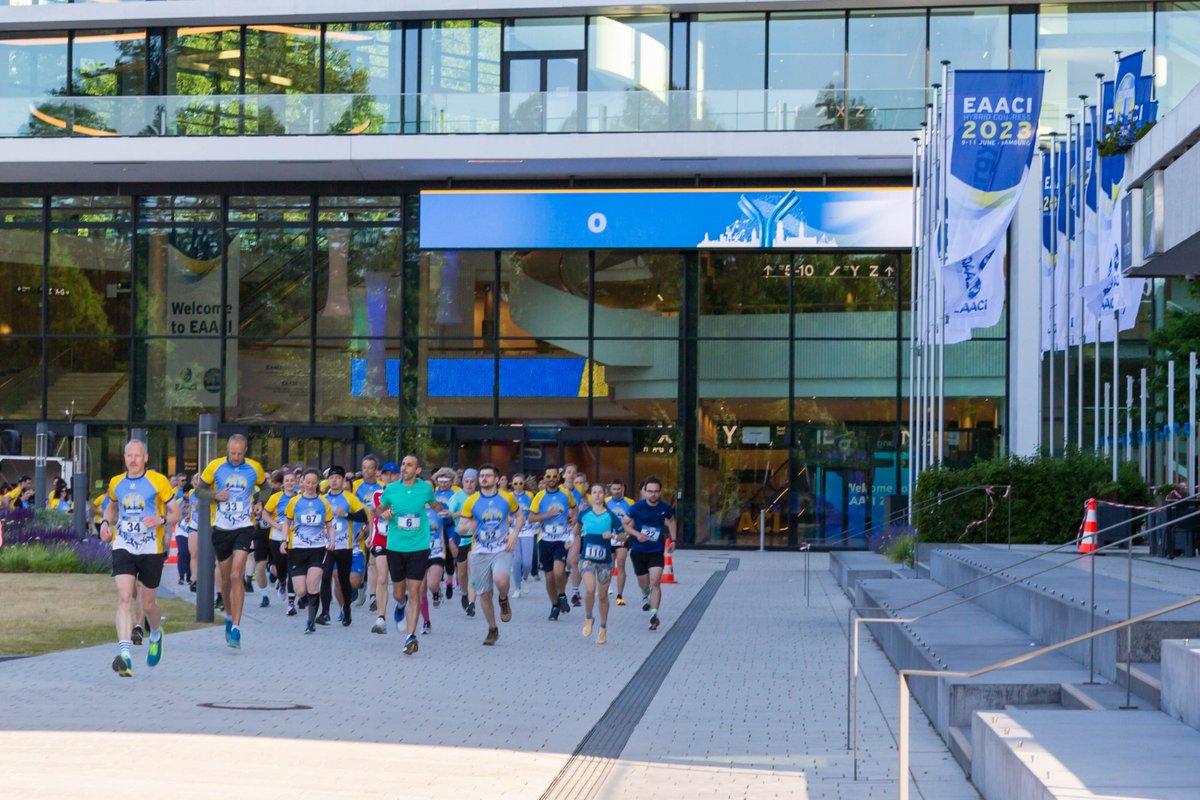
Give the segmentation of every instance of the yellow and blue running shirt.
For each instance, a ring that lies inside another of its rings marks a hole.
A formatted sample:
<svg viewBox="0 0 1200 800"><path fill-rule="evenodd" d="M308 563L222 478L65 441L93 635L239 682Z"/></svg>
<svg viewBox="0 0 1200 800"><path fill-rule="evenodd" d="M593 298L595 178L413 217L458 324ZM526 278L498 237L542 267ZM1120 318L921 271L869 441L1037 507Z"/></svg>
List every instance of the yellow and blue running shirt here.
<svg viewBox="0 0 1200 800"><path fill-rule="evenodd" d="M234 530L254 525L253 509L256 492L265 480L265 474L260 464L248 458L235 467L224 456L210 462L201 475L202 482L211 486L218 492L226 489L230 494L226 500L214 503L212 524L216 528L224 530Z"/></svg>
<svg viewBox="0 0 1200 800"><path fill-rule="evenodd" d="M529 509L535 514L550 513L554 515L541 521L541 540L546 542L567 541L570 533L569 522L569 509L575 507L575 502L572 496L560 487L552 493L542 489L534 498Z"/></svg>
<svg viewBox="0 0 1200 800"><path fill-rule="evenodd" d="M296 494L285 494L282 490L274 493L264 506L264 510L274 521L270 531L270 541L284 541L283 524L286 519L286 513L287 507Z"/></svg>
<svg viewBox="0 0 1200 800"><path fill-rule="evenodd" d="M167 478L158 472L148 470L139 478L130 478L127 474L114 477L110 482L106 498L118 505L118 520L112 537L112 548L126 551L134 555L161 554L165 552L166 532L165 524L146 529L141 520L146 517L164 517L166 506L174 497L174 490Z"/></svg>
<svg viewBox="0 0 1200 800"><path fill-rule="evenodd" d="M333 519L332 508L324 497L318 496L309 498L303 495L297 495L290 500L284 513L291 524L289 530L288 549L299 548L327 547L329 539L325 528Z"/></svg>
<svg viewBox="0 0 1200 800"><path fill-rule="evenodd" d="M477 491L469 496L462 507L461 514L464 519L471 519L475 522L473 551L481 553L498 553L504 551L510 526L510 518L518 512L520 507L515 498L507 492L497 491L494 495L486 496Z"/></svg>
<svg viewBox="0 0 1200 800"><path fill-rule="evenodd" d="M356 496L343 490L342 492L335 494L331 492L326 495L326 499L332 509L342 508L347 515L361 511L365 508ZM340 517L335 514L333 518L333 526L335 538L335 549L350 549L356 546L356 542L351 538L351 521L345 517Z"/></svg>

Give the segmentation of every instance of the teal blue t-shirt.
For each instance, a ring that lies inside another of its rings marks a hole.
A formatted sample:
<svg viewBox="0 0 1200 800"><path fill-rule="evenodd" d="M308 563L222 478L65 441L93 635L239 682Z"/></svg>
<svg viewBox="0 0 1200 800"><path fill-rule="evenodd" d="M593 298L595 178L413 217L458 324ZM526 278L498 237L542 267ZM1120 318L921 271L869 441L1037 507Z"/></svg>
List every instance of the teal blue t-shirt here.
<svg viewBox="0 0 1200 800"><path fill-rule="evenodd" d="M379 504L380 508L391 508L394 514L388 524L387 549L396 552L416 552L429 549L429 524L425 506L435 501L433 486L419 477L412 486L406 486L402 480L393 481L384 488Z"/></svg>
<svg viewBox="0 0 1200 800"><path fill-rule="evenodd" d="M596 563L607 564L611 562L612 548L611 538L605 538L605 534L612 535L616 521L616 516L610 511L605 511L598 514L589 506L580 513L578 520L582 528L582 539L581 558L587 561Z"/></svg>

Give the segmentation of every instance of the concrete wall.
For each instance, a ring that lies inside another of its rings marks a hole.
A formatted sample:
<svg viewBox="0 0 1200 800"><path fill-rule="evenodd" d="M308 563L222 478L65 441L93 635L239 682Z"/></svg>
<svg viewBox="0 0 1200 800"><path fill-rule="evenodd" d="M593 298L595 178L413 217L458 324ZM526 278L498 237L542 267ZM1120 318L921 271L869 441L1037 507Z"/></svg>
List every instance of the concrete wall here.
<svg viewBox="0 0 1200 800"><path fill-rule="evenodd" d="M1164 640L1161 644L1161 708L1167 713L1195 729L1200 730L1200 641L1190 640Z"/></svg>

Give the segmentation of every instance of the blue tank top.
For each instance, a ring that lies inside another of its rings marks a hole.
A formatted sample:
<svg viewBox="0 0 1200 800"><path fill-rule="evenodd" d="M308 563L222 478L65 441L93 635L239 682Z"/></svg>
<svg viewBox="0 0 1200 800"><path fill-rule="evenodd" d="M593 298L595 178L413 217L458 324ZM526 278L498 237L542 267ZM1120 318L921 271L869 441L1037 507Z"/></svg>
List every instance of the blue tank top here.
<svg viewBox="0 0 1200 800"><path fill-rule="evenodd" d="M615 516L610 510L597 515L590 506L580 513L579 520L582 530L582 547L580 553L581 558L590 562L605 564L611 563L612 553L612 547L611 538L605 538L606 533L611 535L614 529Z"/></svg>

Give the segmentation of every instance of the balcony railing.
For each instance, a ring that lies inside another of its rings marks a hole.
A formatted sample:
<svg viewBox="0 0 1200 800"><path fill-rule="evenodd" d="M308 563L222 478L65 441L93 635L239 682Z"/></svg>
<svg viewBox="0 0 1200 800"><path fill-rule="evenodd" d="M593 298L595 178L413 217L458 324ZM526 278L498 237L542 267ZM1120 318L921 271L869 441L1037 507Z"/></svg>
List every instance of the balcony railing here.
<svg viewBox="0 0 1200 800"><path fill-rule="evenodd" d="M0 137L227 136L286 135L582 133L730 131L913 130L923 119L926 91L919 89L857 91L821 90L672 91L492 93L484 94L433 93L398 95L355 94L325 95L288 94L252 95L0 98Z"/></svg>

